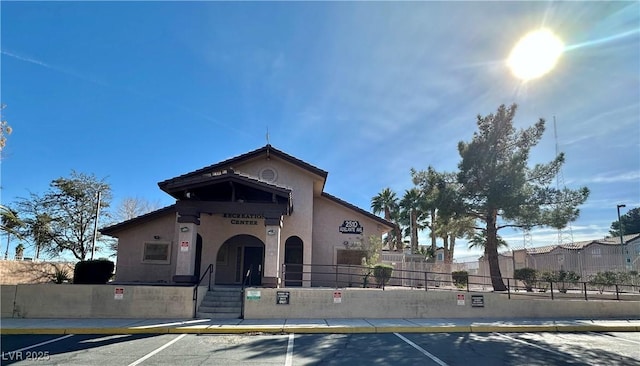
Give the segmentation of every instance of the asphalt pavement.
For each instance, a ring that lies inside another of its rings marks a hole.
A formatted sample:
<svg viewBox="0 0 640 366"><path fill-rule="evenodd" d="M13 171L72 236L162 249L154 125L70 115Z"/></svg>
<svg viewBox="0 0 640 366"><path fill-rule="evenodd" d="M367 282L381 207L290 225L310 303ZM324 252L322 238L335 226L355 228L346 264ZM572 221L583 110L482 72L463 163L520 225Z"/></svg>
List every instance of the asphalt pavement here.
<svg viewBox="0 0 640 366"><path fill-rule="evenodd" d="M0 319L0 335L36 334L213 334L272 333L294 333L298 334L321 333L439 333L534 332L640 332L640 317L636 319L42 319L4 318Z"/></svg>

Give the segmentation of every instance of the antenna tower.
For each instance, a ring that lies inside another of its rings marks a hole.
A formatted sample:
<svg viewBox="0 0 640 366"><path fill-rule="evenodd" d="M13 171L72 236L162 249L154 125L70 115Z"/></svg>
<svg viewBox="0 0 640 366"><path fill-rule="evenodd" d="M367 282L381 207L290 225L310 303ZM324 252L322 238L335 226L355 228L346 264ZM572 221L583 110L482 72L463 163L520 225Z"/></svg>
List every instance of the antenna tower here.
<svg viewBox="0 0 640 366"><path fill-rule="evenodd" d="M557 245L571 244L574 242L571 223L570 221L564 229L558 229L557 238ZM563 175L563 169L561 166L556 177L556 189L561 190L566 188ZM554 115L554 127L555 149L556 157L560 154L558 144L558 140L556 122L556 117Z"/></svg>

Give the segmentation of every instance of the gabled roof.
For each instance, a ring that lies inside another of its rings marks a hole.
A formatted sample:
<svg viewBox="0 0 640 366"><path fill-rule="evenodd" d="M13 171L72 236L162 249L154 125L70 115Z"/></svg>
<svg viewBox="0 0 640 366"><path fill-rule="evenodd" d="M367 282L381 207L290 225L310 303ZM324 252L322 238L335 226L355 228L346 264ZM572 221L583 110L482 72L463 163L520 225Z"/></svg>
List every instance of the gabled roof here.
<svg viewBox="0 0 640 366"><path fill-rule="evenodd" d="M328 173L323 170L303 161L281 151L268 144L266 146L203 168L157 183L161 189L166 190L162 188L172 184L177 181L181 181L196 176L200 176L204 174L231 168L236 164L263 156L267 157L275 156L320 177L324 180L326 180Z"/></svg>
<svg viewBox="0 0 640 366"><path fill-rule="evenodd" d="M393 223L382 218L347 202L329 194L323 191L322 197L326 198L338 204L355 211L376 221L383 225L388 226L391 230L394 226Z"/></svg>
<svg viewBox="0 0 640 366"><path fill-rule="evenodd" d="M100 233L105 235L114 236L115 233L121 230L144 223L153 220L158 217L164 215L168 213L176 213L176 205L174 204L142 215L116 224L99 229Z"/></svg>
<svg viewBox="0 0 640 366"><path fill-rule="evenodd" d="M202 188L236 183L244 186L278 195L290 199L291 189L287 187L262 180L256 177L241 173L236 172L232 169L225 169L225 170L197 175L179 177L159 184L162 190L168 193L177 199L184 199L184 191L193 191Z"/></svg>

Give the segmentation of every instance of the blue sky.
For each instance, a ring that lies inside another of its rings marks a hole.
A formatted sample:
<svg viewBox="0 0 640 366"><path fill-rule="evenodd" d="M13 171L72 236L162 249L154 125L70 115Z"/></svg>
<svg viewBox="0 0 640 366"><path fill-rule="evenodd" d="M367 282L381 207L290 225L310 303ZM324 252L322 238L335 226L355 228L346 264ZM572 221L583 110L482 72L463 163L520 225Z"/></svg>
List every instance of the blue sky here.
<svg viewBox="0 0 640 366"><path fill-rule="evenodd" d="M603 237L616 217L616 204L627 204L622 212L640 205L640 3L636 2L245 2L1 2L1 99L7 106L3 115L14 129L2 157L2 202L7 205L30 192L44 193L52 179L69 175L72 169L106 178L113 188L113 208L124 197L139 197L164 206L174 202L157 188L158 182L266 145L267 127L271 145L329 172L325 191L368 210L371 198L387 186L401 195L411 187L410 168L454 171L459 161L457 142L470 140L476 128L476 116L494 112L500 104L519 103L515 124L522 129L544 117L548 127L542 142L532 151L531 164L550 161L555 155L553 117L557 122L557 145L567 156L562 175L569 189L587 185L592 191L579 219L570 226L575 241ZM511 49L525 33L543 26L553 30L567 46L554 71L527 84L513 77L504 63ZM532 230L533 245L555 244L558 236L554 229ZM502 233L513 248L523 246L522 232ZM456 250L458 258L473 254L461 240Z"/></svg>

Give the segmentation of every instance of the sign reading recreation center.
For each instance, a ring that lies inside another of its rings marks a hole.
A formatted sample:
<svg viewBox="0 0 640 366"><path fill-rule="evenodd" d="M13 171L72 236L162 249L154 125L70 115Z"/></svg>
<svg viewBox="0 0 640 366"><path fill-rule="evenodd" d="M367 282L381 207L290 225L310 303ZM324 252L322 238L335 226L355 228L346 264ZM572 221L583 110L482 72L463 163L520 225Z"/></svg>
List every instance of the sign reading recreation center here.
<svg viewBox="0 0 640 366"><path fill-rule="evenodd" d="M362 234L363 232L363 228L357 220L344 220L343 224L339 227L339 232L345 234Z"/></svg>
<svg viewBox="0 0 640 366"><path fill-rule="evenodd" d="M224 213L223 216L225 218L231 218L231 224L236 225L258 225L258 219L263 219L264 217L259 214L242 214L228 213Z"/></svg>

